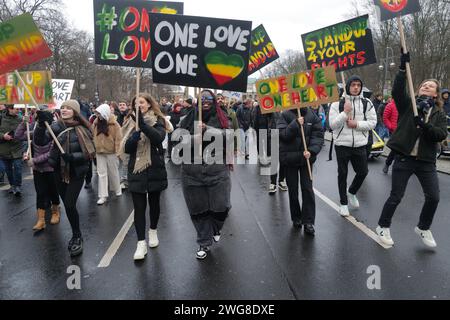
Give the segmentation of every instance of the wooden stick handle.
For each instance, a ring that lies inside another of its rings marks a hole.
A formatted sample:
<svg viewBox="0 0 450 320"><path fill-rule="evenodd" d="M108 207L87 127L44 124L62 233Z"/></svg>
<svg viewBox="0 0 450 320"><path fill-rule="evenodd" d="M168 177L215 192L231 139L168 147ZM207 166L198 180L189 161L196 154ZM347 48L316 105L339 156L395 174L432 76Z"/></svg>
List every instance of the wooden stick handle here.
<svg viewBox="0 0 450 320"><path fill-rule="evenodd" d="M306 142L306 139L304 130L304 126L302 124L301 126L301 131L302 139L305 151L305 152L309 152L308 149ZM309 176L311 181L313 181L312 170L311 166L310 159L305 159L307 160L307 164ZM301 114L300 109L297 109L298 113L298 117L301 117Z"/></svg>
<svg viewBox="0 0 450 320"><path fill-rule="evenodd" d="M415 92L414 87L411 70L410 63L406 63L406 70L409 89L412 105L414 116L418 116L417 104L416 103ZM400 15L398 18L397 16L398 25L400 33L401 43L403 50L404 54L408 52L406 42L403 25Z"/></svg>
<svg viewBox="0 0 450 320"><path fill-rule="evenodd" d="M45 125L47 129L52 137L55 143L59 149L62 154L65 154L65 152L58 140L53 131L47 121L46 123L45 121Z"/></svg>
<svg viewBox="0 0 450 320"><path fill-rule="evenodd" d="M202 113L203 109L202 104L202 97L201 88L199 88L198 95L198 106L199 118L199 122L201 123L203 118L202 117ZM199 153L200 157L203 157L202 142L203 144L203 133L202 129L200 130L201 140L200 138Z"/></svg>
<svg viewBox="0 0 450 320"><path fill-rule="evenodd" d="M14 72L17 77L29 96L37 109L38 105L31 92L26 84L17 69ZM26 124L27 136L27 141L28 147L27 151L29 159L32 160L31 143L31 137L29 125L28 120ZM25 104L25 116L28 117L28 106L29 105Z"/></svg>

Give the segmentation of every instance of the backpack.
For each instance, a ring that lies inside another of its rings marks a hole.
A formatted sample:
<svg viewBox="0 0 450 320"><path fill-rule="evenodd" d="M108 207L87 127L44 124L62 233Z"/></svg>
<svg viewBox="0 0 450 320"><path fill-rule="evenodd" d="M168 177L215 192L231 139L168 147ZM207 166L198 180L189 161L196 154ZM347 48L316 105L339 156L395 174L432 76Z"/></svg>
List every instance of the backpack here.
<svg viewBox="0 0 450 320"><path fill-rule="evenodd" d="M367 121L366 113L367 111L368 103L368 99L364 97L362 99L363 107L364 121ZM329 155L329 160L327 161L333 161L332 154L334 143L334 135L332 135L332 138L330 146ZM345 99L340 99L339 104L339 113L341 113L344 111ZM332 134L333 130L330 129L329 123L329 112L331 111L331 107L330 105L326 122L327 127ZM342 128L341 131L342 132L344 128ZM370 145L370 140L369 143Z"/></svg>

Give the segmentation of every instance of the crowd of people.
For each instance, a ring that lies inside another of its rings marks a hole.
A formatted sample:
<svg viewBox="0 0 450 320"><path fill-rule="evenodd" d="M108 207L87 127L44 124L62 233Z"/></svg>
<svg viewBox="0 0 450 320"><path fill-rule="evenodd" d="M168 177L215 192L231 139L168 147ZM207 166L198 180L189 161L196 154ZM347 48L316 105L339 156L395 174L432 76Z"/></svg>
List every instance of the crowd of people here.
<svg viewBox="0 0 450 320"><path fill-rule="evenodd" d="M243 101L232 101L207 89L201 92L202 117L199 122L199 100L179 98L171 102L165 98L159 101L145 92L131 99L125 99L96 106L73 100L65 101L59 110L50 110L47 105L31 110L29 114L11 105L2 106L0 121L0 180L6 173L10 186L9 193L21 197L23 164L32 168L36 193L37 222L33 227L34 232L46 229L46 213L51 212L50 225L57 225L61 219L61 202L73 232L68 247L71 256L80 255L84 248L77 203L82 187L91 188L94 165L98 175L98 206L107 203L111 194L119 198L125 190L131 194L134 210L135 227L138 240L134 260L144 260L148 252L146 248L156 248L159 244L157 231L161 212L160 201L161 194L168 186L165 156L170 158L176 144L191 143L191 162L181 164L182 191L197 237L198 248L196 258L205 259L214 242L220 241L222 229L231 209L231 172L235 169L229 159L211 164L202 156L199 164L195 162L196 144L206 151L212 142L202 138L208 130L224 136L229 129L240 131L238 148L234 152L248 158L248 129L255 129L258 152L271 156L270 135L260 135L261 130L279 130L279 169L270 179L268 192L273 195L278 189L288 192L291 218L294 228L303 229L306 235L314 236L316 211L314 190L309 168L313 166L324 145L324 135L327 130L332 132L337 160L337 188L340 198L340 215L350 217L350 209L360 207L357 195L369 172L367 152L373 129L381 139L389 138L388 146L392 151L383 170L386 174L392 164L392 191L382 210L377 231L380 240L387 245L394 245L390 230L393 216L404 195L409 179L413 174L417 176L424 190L425 202L415 231L428 247L437 247L430 229L439 201L439 189L435 152L436 144L447 138L447 118L450 114L449 90L441 90L437 80L426 80L418 87L417 96L418 116L414 116L410 98L406 93L406 63L410 61L409 54L402 54L401 66L393 87L392 98L386 100L377 94L372 102L363 93L363 79L357 76L350 77L342 91L340 101L320 107L286 111L282 113L263 114L257 101L250 99ZM175 129L182 129L189 134L176 142L172 137ZM350 162L356 174L349 188L347 182ZM150 219L147 243L146 230L147 203ZM299 196L299 185L302 193L300 205ZM31 133L29 145L27 126Z"/></svg>

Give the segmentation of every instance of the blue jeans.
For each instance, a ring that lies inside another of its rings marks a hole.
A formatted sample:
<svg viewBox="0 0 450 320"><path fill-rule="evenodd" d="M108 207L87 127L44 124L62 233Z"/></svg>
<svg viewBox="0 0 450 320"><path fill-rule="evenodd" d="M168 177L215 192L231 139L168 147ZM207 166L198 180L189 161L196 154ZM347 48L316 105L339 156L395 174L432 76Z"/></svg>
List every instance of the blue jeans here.
<svg viewBox="0 0 450 320"><path fill-rule="evenodd" d="M20 159L0 159L0 171L1 173L2 169L3 166L5 172L6 172L9 182L12 187L21 187L22 185L22 173L23 161L20 157Z"/></svg>

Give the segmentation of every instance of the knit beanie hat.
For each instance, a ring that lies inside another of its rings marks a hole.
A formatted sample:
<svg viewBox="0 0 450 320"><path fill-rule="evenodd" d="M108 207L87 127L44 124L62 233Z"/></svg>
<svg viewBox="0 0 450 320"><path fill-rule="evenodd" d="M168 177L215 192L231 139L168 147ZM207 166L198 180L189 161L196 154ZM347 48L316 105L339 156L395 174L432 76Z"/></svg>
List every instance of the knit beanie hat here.
<svg viewBox="0 0 450 320"><path fill-rule="evenodd" d="M65 107L68 108L72 109L77 115L80 115L81 110L80 109L80 104L75 100L69 100L62 103L61 108Z"/></svg>

